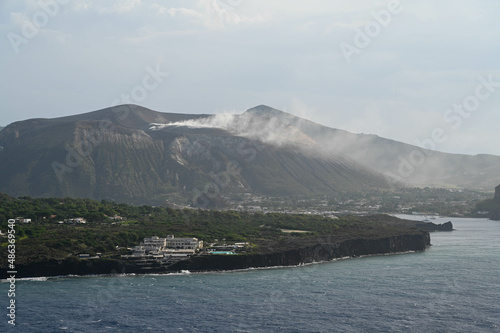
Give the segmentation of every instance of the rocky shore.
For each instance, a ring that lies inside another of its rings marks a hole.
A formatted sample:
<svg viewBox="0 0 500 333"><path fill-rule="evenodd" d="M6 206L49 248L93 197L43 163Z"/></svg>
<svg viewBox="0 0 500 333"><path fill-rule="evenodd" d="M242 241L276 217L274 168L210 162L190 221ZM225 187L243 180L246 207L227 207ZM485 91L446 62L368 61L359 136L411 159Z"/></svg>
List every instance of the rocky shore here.
<svg viewBox="0 0 500 333"><path fill-rule="evenodd" d="M405 234L373 239L350 239L339 241L328 235L320 237L302 239L295 244L289 244L281 250L262 253L254 253L234 255L197 255L168 267L159 267L142 268L122 259L98 259L84 260L73 258L62 260L53 259L24 265L18 265L16 278L31 277L44 277L73 275L149 273L170 273L188 270L192 272L215 271L224 271L240 269L280 266L291 266L316 262L327 261L339 258L386 254L413 251L424 251L430 244L430 235L428 231L422 230L413 230ZM7 278L7 270L3 268L0 272L0 278Z"/></svg>
<svg viewBox="0 0 500 333"><path fill-rule="evenodd" d="M397 236L393 236L379 239L355 239L332 243L327 241L319 241L316 245L273 253L261 254L236 255L197 256L184 261L179 262L169 269L176 271L188 270L192 272L203 271L217 271L241 269L280 266L292 266L309 263L327 261L340 258L370 255L377 255L415 251L424 251L430 244L430 236L428 231L422 231L422 233Z"/></svg>

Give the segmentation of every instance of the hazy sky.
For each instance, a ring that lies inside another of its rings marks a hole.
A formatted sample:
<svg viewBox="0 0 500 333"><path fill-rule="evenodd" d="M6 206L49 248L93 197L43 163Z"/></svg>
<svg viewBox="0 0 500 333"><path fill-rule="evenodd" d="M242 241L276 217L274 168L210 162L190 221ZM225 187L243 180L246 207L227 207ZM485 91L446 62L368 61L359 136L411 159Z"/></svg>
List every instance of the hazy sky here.
<svg viewBox="0 0 500 333"><path fill-rule="evenodd" d="M399 1L337 0L299 1L229 0L171 1L101 1L37 0L33 1L3 0L0 4L0 62L1 66L0 93L3 109L0 115L0 125L35 117L49 118L86 112L124 103L134 103L162 112L203 113L241 112L256 105L265 104L328 126L358 133L369 133L413 144L424 143L438 150L459 153L490 153L499 155L500 101L500 0L403 0Z"/></svg>

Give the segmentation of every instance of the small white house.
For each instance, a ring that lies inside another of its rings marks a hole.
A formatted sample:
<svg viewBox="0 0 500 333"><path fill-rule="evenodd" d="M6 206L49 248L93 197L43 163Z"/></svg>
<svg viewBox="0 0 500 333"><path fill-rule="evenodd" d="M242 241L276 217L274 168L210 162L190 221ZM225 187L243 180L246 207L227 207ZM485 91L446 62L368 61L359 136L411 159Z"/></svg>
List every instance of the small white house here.
<svg viewBox="0 0 500 333"><path fill-rule="evenodd" d="M78 218L74 218L66 219L65 222L72 224L76 223L79 224L83 224L87 223L87 220L85 218L81 217L76 217Z"/></svg>

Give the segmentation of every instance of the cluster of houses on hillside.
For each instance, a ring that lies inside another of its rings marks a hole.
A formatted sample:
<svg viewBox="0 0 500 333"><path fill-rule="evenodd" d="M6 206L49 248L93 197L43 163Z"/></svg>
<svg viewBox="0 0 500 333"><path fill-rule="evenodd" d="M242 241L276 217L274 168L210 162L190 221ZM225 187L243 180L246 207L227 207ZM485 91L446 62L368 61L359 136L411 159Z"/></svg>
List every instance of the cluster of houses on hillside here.
<svg viewBox="0 0 500 333"><path fill-rule="evenodd" d="M28 218L18 217L15 219L15 223L31 223L32 221L32 220Z"/></svg>
<svg viewBox="0 0 500 333"><path fill-rule="evenodd" d="M144 240L141 244L131 248L132 254L128 255L123 255L122 257L138 262L148 262L150 261L164 263L172 263L187 258L203 248L203 241L199 240L196 238L177 238L173 235L169 235L165 238L161 238L157 236L153 236L149 238L144 238Z"/></svg>
<svg viewBox="0 0 500 333"><path fill-rule="evenodd" d="M244 242L239 243L218 245L210 244L208 250L204 249L204 242L195 238L178 238L173 235L168 235L165 239L157 236L147 237L140 244L129 249L132 254L122 255L121 257L128 260L135 265L145 270L149 270L157 268L166 267L181 260L187 259L191 256L201 252L204 255L221 255L236 254L247 251L250 247L250 243ZM79 254L77 258L84 259L96 259L100 257L102 253L99 253L94 256L90 256L90 254Z"/></svg>
<svg viewBox="0 0 500 333"><path fill-rule="evenodd" d="M87 220L85 218L81 217L75 217L77 218L64 219L64 223L75 224L86 224L87 222Z"/></svg>
<svg viewBox="0 0 500 333"><path fill-rule="evenodd" d="M57 215L52 215L44 217L43 216L43 220L50 220L56 222L60 224L85 224L89 222L83 217L76 217L59 220L57 219ZM127 219L126 218L119 216L115 214L114 216L109 216L105 215L105 216L108 220L117 222L118 221L124 221ZM29 218L18 217L14 219L16 223L31 223L33 219Z"/></svg>

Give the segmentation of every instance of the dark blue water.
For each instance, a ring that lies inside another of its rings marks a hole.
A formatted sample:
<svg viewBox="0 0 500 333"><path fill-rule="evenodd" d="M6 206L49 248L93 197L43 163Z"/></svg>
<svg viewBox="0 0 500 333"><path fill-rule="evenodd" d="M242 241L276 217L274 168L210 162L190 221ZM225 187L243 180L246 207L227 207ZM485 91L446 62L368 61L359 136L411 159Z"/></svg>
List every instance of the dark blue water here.
<svg viewBox="0 0 500 333"><path fill-rule="evenodd" d="M0 330L16 332L500 332L500 222L475 219L452 219L457 231L431 234L433 246L425 252L385 256L359 258L292 268L281 268L222 273L97 277L75 277L18 281L16 299L17 307L16 328L7 324L7 283L0 284L1 317Z"/></svg>

